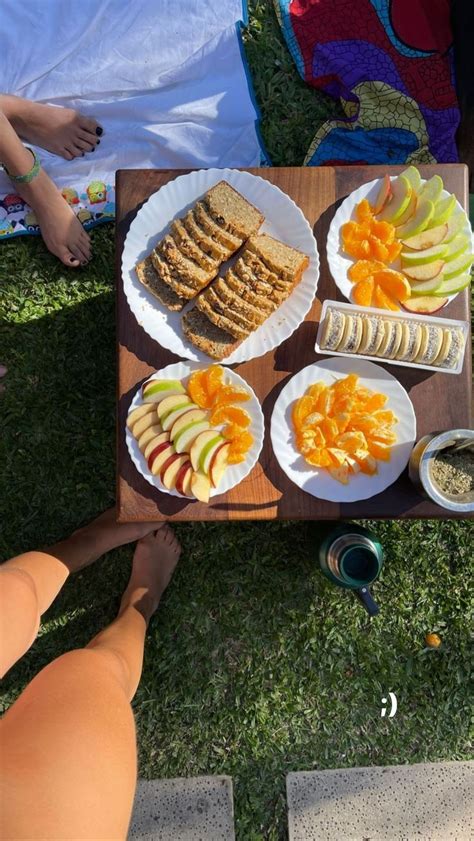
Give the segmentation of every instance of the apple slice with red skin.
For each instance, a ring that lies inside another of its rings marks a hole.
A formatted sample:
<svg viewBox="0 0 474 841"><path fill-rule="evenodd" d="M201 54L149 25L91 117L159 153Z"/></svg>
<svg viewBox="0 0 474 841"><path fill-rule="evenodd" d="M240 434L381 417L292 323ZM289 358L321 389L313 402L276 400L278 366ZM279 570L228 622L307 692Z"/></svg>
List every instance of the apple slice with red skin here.
<svg viewBox="0 0 474 841"><path fill-rule="evenodd" d="M408 311L414 313L432 314L438 311L448 303L448 298L442 298L434 296L427 296L425 297L411 298L402 303L403 308Z"/></svg>
<svg viewBox="0 0 474 841"><path fill-rule="evenodd" d="M187 496L192 495L191 490L191 481L193 473L192 465L188 458L180 468L176 477L175 489L182 495Z"/></svg>
<svg viewBox="0 0 474 841"><path fill-rule="evenodd" d="M169 457L163 465L160 472L160 478L165 488L170 490L175 489L176 479L180 469L189 460L187 455L180 455L176 453Z"/></svg>
<svg viewBox="0 0 474 841"><path fill-rule="evenodd" d="M211 485L210 478L201 472L193 472L191 480L191 491L195 498L204 503L209 503Z"/></svg>
<svg viewBox="0 0 474 841"><path fill-rule="evenodd" d="M376 215L381 212L384 207L391 196L392 189L390 176L387 174L383 177L382 182L375 204L373 208L373 213Z"/></svg>
<svg viewBox="0 0 474 841"><path fill-rule="evenodd" d="M411 281L424 281L434 279L439 275L443 276L444 261L440 259L429 263L403 268L403 274Z"/></svg>
<svg viewBox="0 0 474 841"><path fill-rule="evenodd" d="M230 442L225 442L219 446L219 447L214 453L210 462L209 473L213 487L217 488L228 465L228 457L230 449Z"/></svg>
<svg viewBox="0 0 474 841"><path fill-rule="evenodd" d="M164 433L159 423L147 428L138 439L138 445L141 452L144 453L148 444L161 434Z"/></svg>
<svg viewBox="0 0 474 841"><path fill-rule="evenodd" d="M170 443L169 433L161 431L154 438L147 443L143 452L145 458L147 461L150 455L156 447L163 443Z"/></svg>
<svg viewBox="0 0 474 841"><path fill-rule="evenodd" d="M155 447L151 452L147 459L148 466L153 475L159 475L161 468L167 459L175 452L172 444L168 441L164 441Z"/></svg>

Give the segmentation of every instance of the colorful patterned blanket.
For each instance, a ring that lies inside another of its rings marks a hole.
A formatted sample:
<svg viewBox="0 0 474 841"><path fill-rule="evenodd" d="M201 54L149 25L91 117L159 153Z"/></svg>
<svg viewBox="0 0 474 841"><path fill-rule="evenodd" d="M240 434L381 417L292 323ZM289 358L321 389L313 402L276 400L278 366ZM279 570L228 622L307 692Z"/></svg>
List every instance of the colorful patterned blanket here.
<svg viewBox="0 0 474 841"><path fill-rule="evenodd" d="M458 160L455 139L459 118L454 79L449 0L274 0L284 35L299 72L307 83L339 100L345 115L343 119L329 120L319 128L308 151L305 163L311 165L431 162L454 162Z"/></svg>

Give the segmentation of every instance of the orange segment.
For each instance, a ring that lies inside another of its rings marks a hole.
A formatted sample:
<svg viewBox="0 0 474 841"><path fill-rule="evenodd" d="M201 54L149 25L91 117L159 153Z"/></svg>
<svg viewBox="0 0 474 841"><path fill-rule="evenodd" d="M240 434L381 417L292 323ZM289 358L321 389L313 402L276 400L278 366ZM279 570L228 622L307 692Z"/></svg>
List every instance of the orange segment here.
<svg viewBox="0 0 474 841"><path fill-rule="evenodd" d="M369 255L372 257L385 263L387 263L389 254L387 246L380 240L376 237L372 236L370 240L369 247Z"/></svg>
<svg viewBox="0 0 474 841"><path fill-rule="evenodd" d="M401 242L395 241L387 245L388 257L388 262L393 263L397 258L402 250L402 246Z"/></svg>
<svg viewBox="0 0 474 841"><path fill-rule="evenodd" d="M199 370L192 373L188 380L187 389L188 393L191 398L191 400L201 408L209 408L212 404L212 402L207 391L205 384L206 370Z"/></svg>
<svg viewBox="0 0 474 841"><path fill-rule="evenodd" d="M336 396L352 394L355 392L359 378L359 376L355 374L349 374L347 377L339 379L332 385L332 389Z"/></svg>
<svg viewBox="0 0 474 841"><path fill-rule="evenodd" d="M365 404L364 410L369 413L374 412L384 407L389 397L381 393L374 393L368 400Z"/></svg>
<svg viewBox="0 0 474 841"><path fill-rule="evenodd" d="M374 260L358 260L348 269L348 276L351 281L355 283L361 280L364 280L376 272L385 268L385 264L380 261Z"/></svg>
<svg viewBox="0 0 474 841"><path fill-rule="evenodd" d="M232 404L238 402L247 402L250 398L250 394L245 389L230 385L220 387L214 396L214 405L217 406Z"/></svg>
<svg viewBox="0 0 474 841"><path fill-rule="evenodd" d="M398 423L398 419L395 415L392 410L378 410L373 412L373 417L379 424L392 425ZM376 395L374 396L385 397L385 395Z"/></svg>
<svg viewBox="0 0 474 841"><path fill-rule="evenodd" d="M384 221L374 221L372 225L372 231L373 235L386 245L390 244L394 241L395 231L395 227L388 222Z"/></svg>
<svg viewBox="0 0 474 841"><path fill-rule="evenodd" d="M352 298L357 305L367 307L371 305L372 298L374 290L374 278L371 276L357 282L352 291Z"/></svg>
<svg viewBox="0 0 474 841"><path fill-rule="evenodd" d="M392 298L383 291L380 286L376 286L372 302L372 306L379 308L388 310L399 311L400 308L393 298Z"/></svg>
<svg viewBox="0 0 474 841"><path fill-rule="evenodd" d="M253 437L249 432L243 431L240 436L231 441L228 457L228 464L236 464L242 462L245 456L251 447L254 441Z"/></svg>
<svg viewBox="0 0 474 841"><path fill-rule="evenodd" d="M379 459L383 461L389 461L391 456L391 449L390 445L384 443L371 440L368 440L368 448L369 452L374 458Z"/></svg>
<svg viewBox="0 0 474 841"><path fill-rule="evenodd" d="M326 386L324 382L319 381L308 388L307 393L310 396L316 399L319 397L322 392L326 390Z"/></svg>
<svg viewBox="0 0 474 841"><path fill-rule="evenodd" d="M240 407L225 405L220 406L218 405L211 414L210 419L211 424L215 425L219 425L223 423L231 423L246 428L250 425L251 419L249 414L245 410Z"/></svg>
<svg viewBox="0 0 474 841"><path fill-rule="evenodd" d="M327 387L320 395L317 402L316 409L318 412L325 416L330 415L334 404L336 395L332 389Z"/></svg>
<svg viewBox="0 0 474 841"><path fill-rule="evenodd" d="M410 284L404 275L391 269L387 268L374 274L374 282L386 293L397 300L404 301L408 299L411 295L411 288Z"/></svg>
<svg viewBox="0 0 474 841"><path fill-rule="evenodd" d="M373 212L371 207L367 199L362 199L359 203L356 208L356 217L358 222L362 222L373 219Z"/></svg>
<svg viewBox="0 0 474 841"><path fill-rule="evenodd" d="M321 468L329 467L332 463L331 459L327 452L326 448L316 448L308 453L305 457L305 460L310 464L317 467L323 467Z"/></svg>
<svg viewBox="0 0 474 841"><path fill-rule="evenodd" d="M308 395L305 395L300 398L294 403L292 411L292 419L295 426L298 427L302 426L304 421L307 416L317 409L317 400Z"/></svg>
<svg viewBox="0 0 474 841"><path fill-rule="evenodd" d="M211 400L213 400L219 390L223 388L223 380L224 370L222 366L218 365L213 365L208 368L203 379L203 386L206 390Z"/></svg>

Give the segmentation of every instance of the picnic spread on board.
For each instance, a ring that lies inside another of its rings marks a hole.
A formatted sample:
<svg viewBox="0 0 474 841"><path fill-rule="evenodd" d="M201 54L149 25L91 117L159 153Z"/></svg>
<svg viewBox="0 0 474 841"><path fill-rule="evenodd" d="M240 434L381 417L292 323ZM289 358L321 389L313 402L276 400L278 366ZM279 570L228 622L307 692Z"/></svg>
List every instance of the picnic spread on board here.
<svg viewBox="0 0 474 841"><path fill-rule="evenodd" d="M463 167L431 166L253 170L135 171L118 173L118 312L119 320L118 519L242 519L284 517L323 518L346 516L448 516L442 508L424 499L408 480L406 467L420 434L470 425L470 371L468 301L474 242L466 211Z"/></svg>

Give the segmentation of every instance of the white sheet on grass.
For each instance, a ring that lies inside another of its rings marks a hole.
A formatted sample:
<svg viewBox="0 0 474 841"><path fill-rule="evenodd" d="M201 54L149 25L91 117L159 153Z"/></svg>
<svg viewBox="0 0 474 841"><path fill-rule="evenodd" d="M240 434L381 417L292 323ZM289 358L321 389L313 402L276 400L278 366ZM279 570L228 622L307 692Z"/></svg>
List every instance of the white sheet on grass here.
<svg viewBox="0 0 474 841"><path fill-rule="evenodd" d="M236 26L242 17L242 0L0 0L0 47L3 91L54 105L73 107L98 120L105 130L97 150L71 162L37 149L45 168L60 188L72 187L81 195L91 181L105 182L110 189L107 198L109 212L113 203L114 174L117 168L216 166L259 166L261 153L255 123L257 115L251 99ZM0 173L0 194L12 193L12 185L4 173Z"/></svg>

